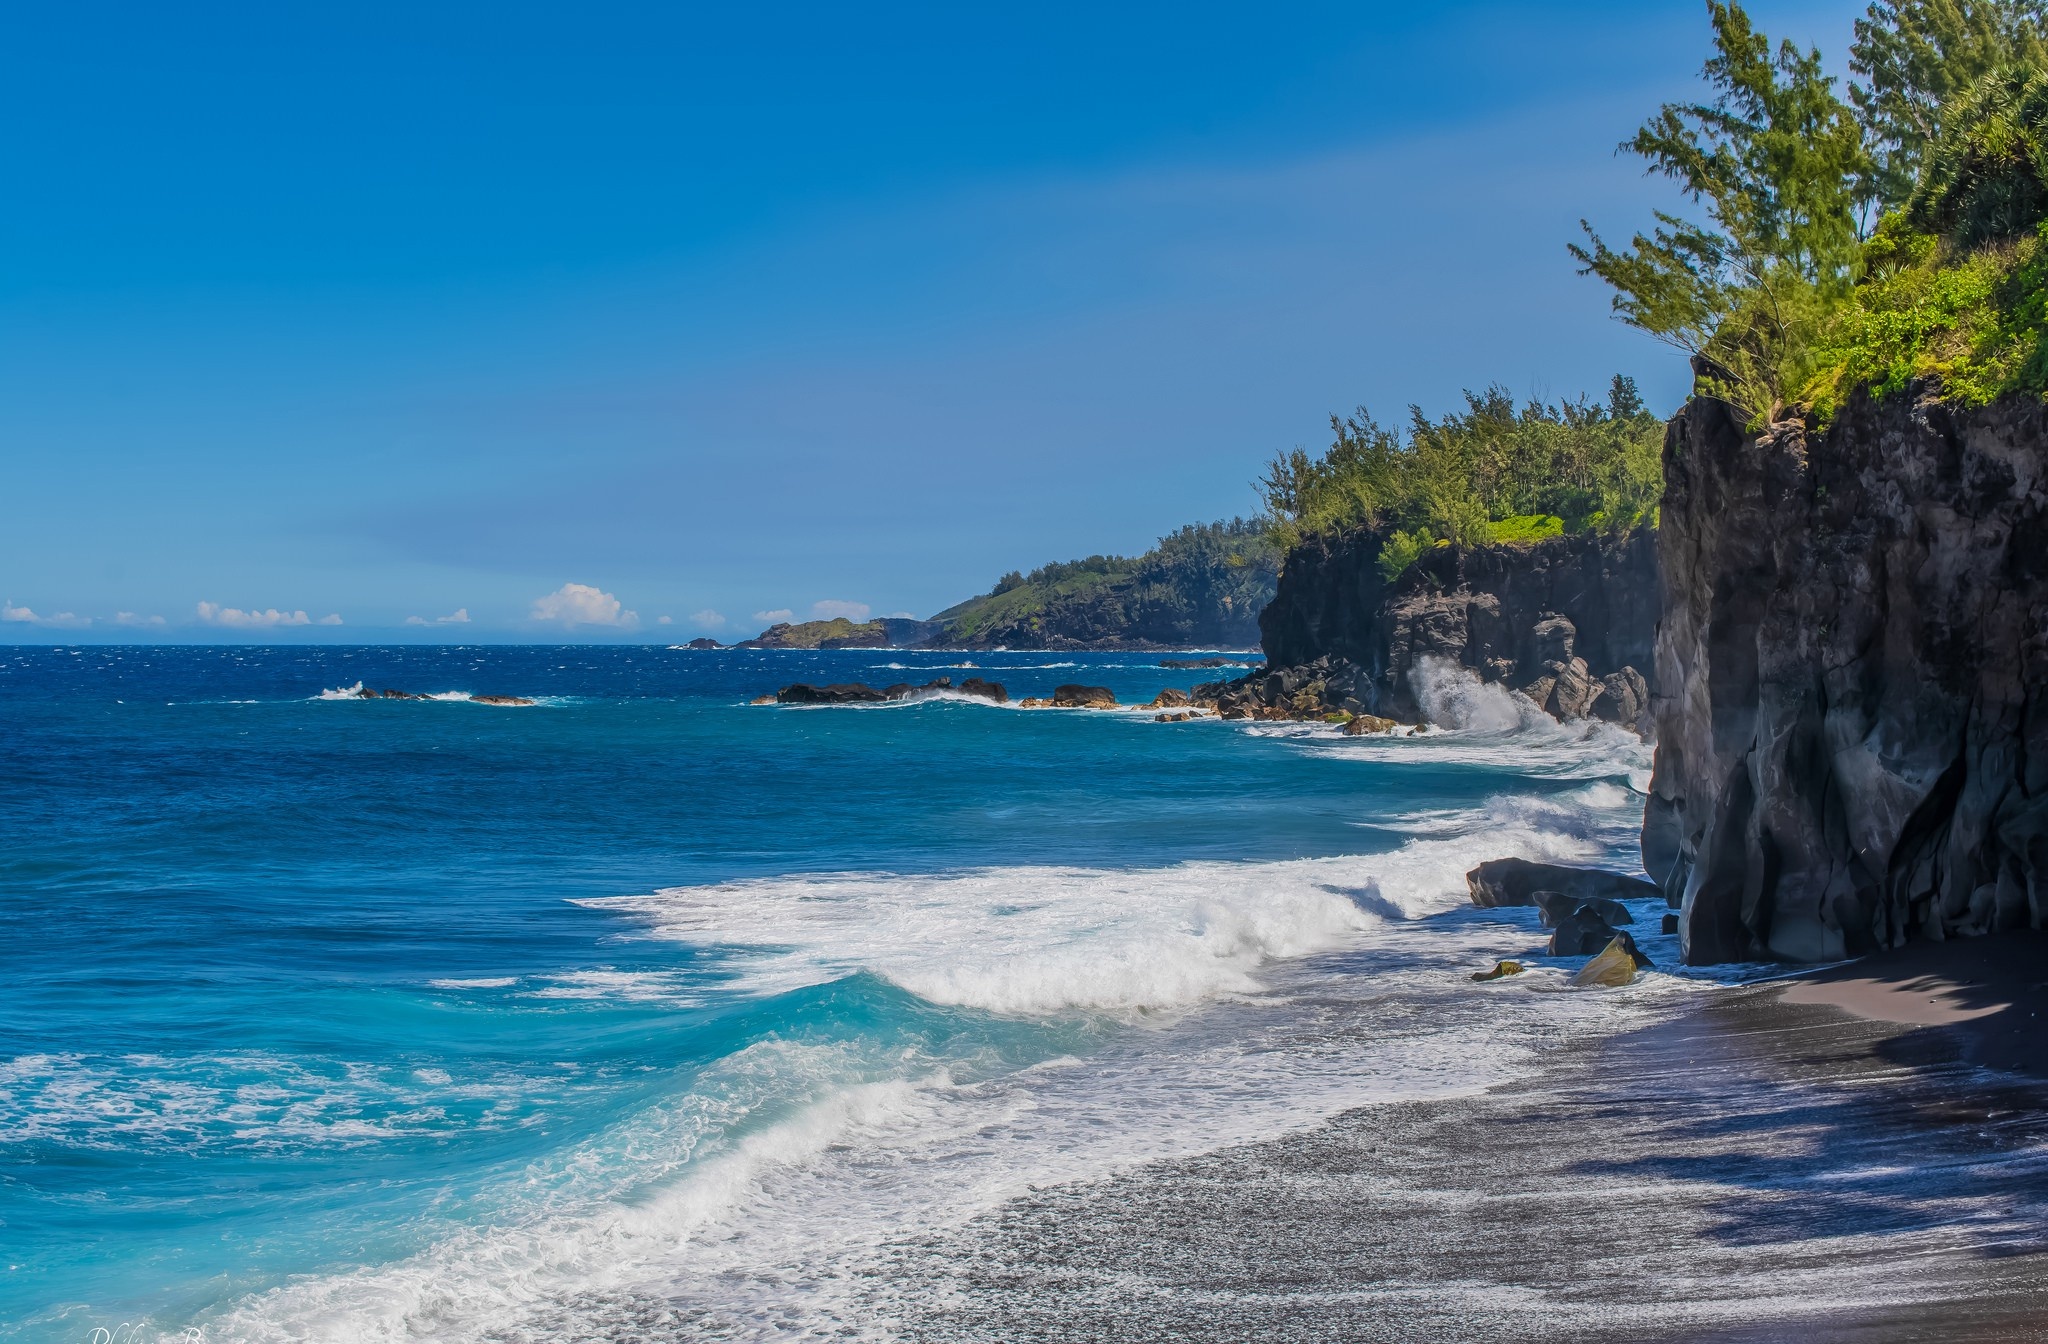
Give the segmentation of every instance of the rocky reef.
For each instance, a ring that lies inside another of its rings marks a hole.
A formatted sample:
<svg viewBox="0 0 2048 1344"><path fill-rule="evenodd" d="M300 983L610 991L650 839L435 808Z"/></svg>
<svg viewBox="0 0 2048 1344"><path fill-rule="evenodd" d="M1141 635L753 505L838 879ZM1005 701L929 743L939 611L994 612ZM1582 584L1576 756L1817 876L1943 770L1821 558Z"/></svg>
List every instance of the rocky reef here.
<svg viewBox="0 0 2048 1344"><path fill-rule="evenodd" d="M1649 680L1658 598L1655 533L1645 528L1618 536L1584 533L1532 542L1479 547L1442 546L1427 552L1390 582L1380 572L1383 535L1368 528L1309 538L1288 554L1275 598L1259 619L1269 671L1200 688L1196 702L1215 705L1227 717L1326 718L1343 715L1417 722L1429 717L1417 674L1432 659L1469 670L1485 682L1504 683L1559 719L1603 719L1648 733Z"/></svg>
<svg viewBox="0 0 2048 1344"><path fill-rule="evenodd" d="M880 689L863 683L841 683L819 686L806 683L796 683L783 687L776 695L759 699L754 703L809 704L846 704L879 703L932 697L946 692L987 700L999 704L1007 703L1009 698L1005 686L971 676L955 687L950 677L940 677L920 685L900 682Z"/></svg>
<svg viewBox="0 0 2048 1344"><path fill-rule="evenodd" d="M1974 410L1947 402L1927 383L1880 400L1858 393L1824 429L1793 420L1752 436L1718 402L1696 398L1670 423L1664 451L1666 490L1658 539L1664 617L1656 641L1652 704L1658 750L1642 841L1646 870L1681 907L1683 956L1693 964L1764 957L1816 961L1926 940L2045 925L2048 904L2048 405L2017 395Z"/></svg>

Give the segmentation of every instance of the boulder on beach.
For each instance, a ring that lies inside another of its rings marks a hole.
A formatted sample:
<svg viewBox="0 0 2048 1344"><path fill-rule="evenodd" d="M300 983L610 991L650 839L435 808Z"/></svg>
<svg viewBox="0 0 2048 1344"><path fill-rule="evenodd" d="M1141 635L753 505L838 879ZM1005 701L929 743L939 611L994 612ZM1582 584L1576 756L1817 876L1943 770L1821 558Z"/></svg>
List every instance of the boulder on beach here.
<svg viewBox="0 0 2048 1344"><path fill-rule="evenodd" d="M1490 971L1473 973L1469 978L1475 982L1486 982L1522 973L1525 968L1520 962L1512 960L1499 960Z"/></svg>
<svg viewBox="0 0 2048 1344"><path fill-rule="evenodd" d="M1068 684L1056 687L1051 702L1055 707L1113 709L1119 706L1113 691L1105 687L1075 684Z"/></svg>
<svg viewBox="0 0 2048 1344"><path fill-rule="evenodd" d="M1595 954L1615 938L1619 932L1592 910L1579 909L1560 919L1556 926L1548 947L1549 955L1556 957L1575 957Z"/></svg>
<svg viewBox="0 0 2048 1344"><path fill-rule="evenodd" d="M1538 908L1540 921L1544 927L1554 927L1563 919L1580 910L1590 911L1610 925L1632 924L1633 917L1625 905L1611 898L1570 895L1554 891L1540 890L1533 893L1531 902Z"/></svg>
<svg viewBox="0 0 2048 1344"><path fill-rule="evenodd" d="M1574 987L1602 986L1621 987L1632 983L1638 971L1654 964L1638 948L1629 934L1620 931L1569 982Z"/></svg>
<svg viewBox="0 0 2048 1344"><path fill-rule="evenodd" d="M1344 724L1343 731L1346 735L1358 735L1391 733L1401 726L1394 720L1362 713L1352 715Z"/></svg>
<svg viewBox="0 0 2048 1344"><path fill-rule="evenodd" d="M1645 879L1599 870L1536 862L1517 857L1485 861L1466 874L1472 903L1485 908L1534 904L1537 891L1547 891L1584 900L1605 899L1617 901L1661 897L1660 889Z"/></svg>

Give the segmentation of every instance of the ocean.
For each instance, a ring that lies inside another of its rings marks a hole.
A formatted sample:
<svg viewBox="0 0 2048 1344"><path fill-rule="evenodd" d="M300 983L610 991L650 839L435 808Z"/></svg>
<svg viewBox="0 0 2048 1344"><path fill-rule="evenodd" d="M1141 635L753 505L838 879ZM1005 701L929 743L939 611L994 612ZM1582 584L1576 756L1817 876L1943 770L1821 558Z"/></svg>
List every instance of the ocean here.
<svg viewBox="0 0 2048 1344"><path fill-rule="evenodd" d="M906 1246L972 1245L977 1227L1021 1196L1309 1128L1338 1113L1404 1100L1471 1095L1516 1076L1555 1045L1656 1020L1731 978L1684 975L1647 902L1634 929L1660 968L1626 991L1568 989L1569 962L1479 986L1469 972L1542 949L1533 910L1473 910L1462 877L1476 861L1515 853L1634 870L1649 749L1607 725L1560 726L1448 669L1433 669L1426 699L1443 728L1416 736L1347 738L1322 724L1156 723L1152 712L1023 710L945 696L875 707L752 706L785 683L988 677L1021 698L1072 680L1110 686L1127 702L1237 671L1169 671L1156 655L746 651L576 647L18 647L0 650L0 1339L16 1342L909 1338L945 1273L908 1285L887 1272ZM429 700L352 699L357 685L432 694ZM478 704L480 693L534 697L531 708Z"/></svg>

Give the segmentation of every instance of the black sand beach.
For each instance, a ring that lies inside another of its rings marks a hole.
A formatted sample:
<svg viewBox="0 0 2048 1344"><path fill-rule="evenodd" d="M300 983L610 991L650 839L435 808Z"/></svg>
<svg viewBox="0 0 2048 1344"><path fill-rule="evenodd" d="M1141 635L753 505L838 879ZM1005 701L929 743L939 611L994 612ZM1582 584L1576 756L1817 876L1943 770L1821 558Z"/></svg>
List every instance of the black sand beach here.
<svg viewBox="0 0 2048 1344"><path fill-rule="evenodd" d="M901 1244L876 1289L875 1311L909 1338L936 1341L1452 1341L1456 1340L1989 1341L2048 1339L2048 1073L2033 1022L2048 996L2048 936L2023 935L1917 948L1781 982L1730 990L1655 1028L1557 1050L1534 1076L1474 1098L1363 1108L1301 1135L1150 1167L1107 1182L1046 1190L931 1242Z"/></svg>

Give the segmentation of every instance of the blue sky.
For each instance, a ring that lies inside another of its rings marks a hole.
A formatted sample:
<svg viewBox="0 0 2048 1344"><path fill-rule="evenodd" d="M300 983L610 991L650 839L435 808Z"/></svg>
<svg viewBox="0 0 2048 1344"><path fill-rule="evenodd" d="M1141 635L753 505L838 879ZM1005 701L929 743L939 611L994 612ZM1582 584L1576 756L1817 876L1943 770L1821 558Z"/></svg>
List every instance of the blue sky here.
<svg viewBox="0 0 2048 1344"><path fill-rule="evenodd" d="M1099 551L1135 553L1178 524L1253 511L1251 481L1274 450L1323 444L1330 411L1441 409L1486 382L1556 399L1631 372L1660 410L1684 392L1683 360L1608 318L1606 296L1564 254L1581 215L1621 234L1670 197L1612 149L1660 101L1689 94L1707 46L1702 6L1677 1L1610 5L625 6L41 6L16 11L0 61L0 175L0 639L739 638L778 615L933 613L1015 569ZM1761 4L1751 10L1767 31L1822 44L1838 65L1858 6Z"/></svg>

